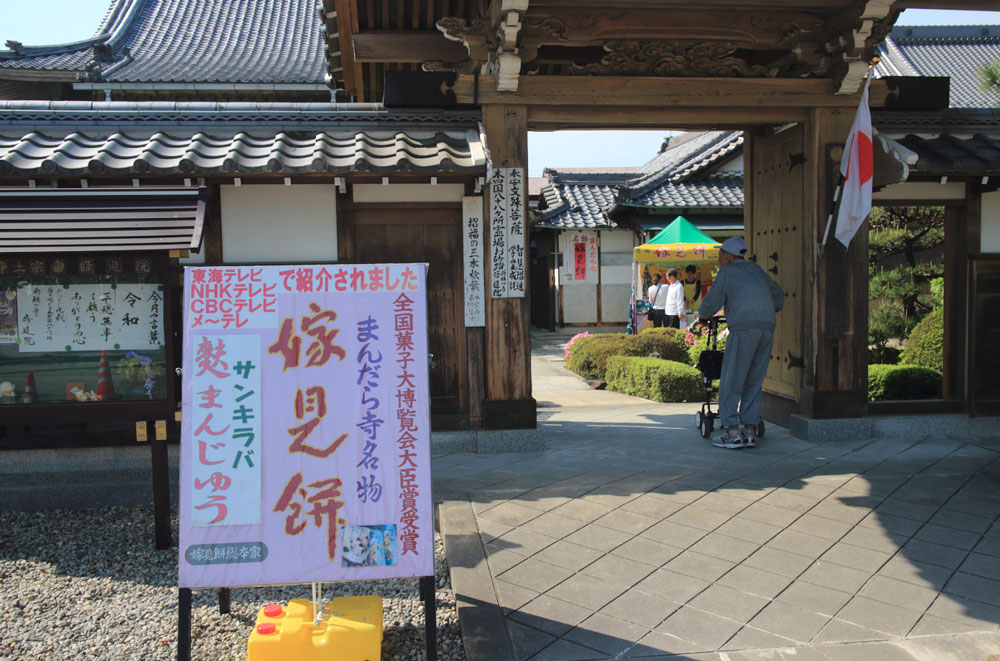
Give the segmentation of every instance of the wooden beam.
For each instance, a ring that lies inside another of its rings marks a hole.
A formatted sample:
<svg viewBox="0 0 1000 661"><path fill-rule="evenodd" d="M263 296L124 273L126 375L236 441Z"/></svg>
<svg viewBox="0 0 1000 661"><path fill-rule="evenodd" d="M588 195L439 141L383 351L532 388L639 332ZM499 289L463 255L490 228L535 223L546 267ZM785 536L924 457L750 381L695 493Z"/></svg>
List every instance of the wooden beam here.
<svg viewBox="0 0 1000 661"><path fill-rule="evenodd" d="M460 104L514 104L518 105L646 107L706 109L742 107L754 108L857 107L859 95L835 95L833 81L829 79L723 78L678 78L597 76L521 76L518 89L511 92L497 92L495 77L479 76L477 93L475 75L459 75L453 89ZM871 87L870 103L874 108L883 105L888 92L886 86L874 81Z"/></svg>
<svg viewBox="0 0 1000 661"><path fill-rule="evenodd" d="M468 59L468 53L461 43L448 40L439 32L383 31L372 31L355 34L353 38L354 57L357 62L402 63L420 63L428 61L441 61L454 62Z"/></svg>
<svg viewBox="0 0 1000 661"><path fill-rule="evenodd" d="M522 298L487 298L485 336L486 380L486 400L498 405L502 402L525 401L531 397L530 365L529 303L527 296ZM514 106L485 106L483 110L483 125L496 167L527 167L527 139L526 108ZM490 281L485 286L490 292Z"/></svg>
<svg viewBox="0 0 1000 661"><path fill-rule="evenodd" d="M636 107L613 108L588 106L567 108L555 106L528 106L528 128L534 131L548 131L564 129L582 130L591 129L599 130L653 128L708 130L742 129L750 122L761 124L778 124L808 121L809 111L805 108L770 108L762 109L749 107L696 109L663 107Z"/></svg>
<svg viewBox="0 0 1000 661"><path fill-rule="evenodd" d="M359 102L364 101L363 94L363 79L361 73L361 64L355 60L353 49L353 36L358 30L357 16L353 10L354 1L349 0L336 0L335 4L336 8L342 71L343 69L345 91L354 96Z"/></svg>

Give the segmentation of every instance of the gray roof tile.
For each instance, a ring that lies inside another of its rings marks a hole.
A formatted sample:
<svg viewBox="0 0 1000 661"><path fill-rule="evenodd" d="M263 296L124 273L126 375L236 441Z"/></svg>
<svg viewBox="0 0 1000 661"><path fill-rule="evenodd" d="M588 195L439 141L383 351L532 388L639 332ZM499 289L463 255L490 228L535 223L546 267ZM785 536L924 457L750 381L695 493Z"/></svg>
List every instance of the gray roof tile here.
<svg viewBox="0 0 1000 661"><path fill-rule="evenodd" d="M428 173L447 172L484 173L487 159L474 120L467 116L405 115L384 112L367 105L358 108L334 104L205 104L42 102L0 102L0 175L14 176L158 173L162 174L227 172L236 173L274 172L279 173L367 171L385 173L402 171Z"/></svg>
<svg viewBox="0 0 1000 661"><path fill-rule="evenodd" d="M744 203L743 192L744 177L741 172L709 174L693 180L676 182L666 181L642 194L633 198L621 200L621 204L629 206L654 207L660 208L667 207L689 208L693 207L709 209L720 208L742 208Z"/></svg>
<svg viewBox="0 0 1000 661"><path fill-rule="evenodd" d="M737 155L743 144L742 131L710 131L697 133L687 133L670 139L659 154L641 167L631 171L567 171L545 170L549 183L540 191L545 208L538 212L536 226L549 228L590 229L618 227L609 217L609 210L616 205L663 208L739 209L743 204L743 177L741 173L719 173L710 171Z"/></svg>
<svg viewBox="0 0 1000 661"><path fill-rule="evenodd" d="M321 24L316 18L316 0L114 0L95 38L74 44L52 47L26 47L23 56L14 51L0 51L0 69L46 70L83 72L94 59L94 44L109 44L114 59L100 63L101 78L111 82L257 83L262 84L294 83L323 84L325 65Z"/></svg>
<svg viewBox="0 0 1000 661"><path fill-rule="evenodd" d="M1000 104L1000 92L982 90L982 70L988 64L1000 62L1000 26L900 26L895 28L883 44L878 47L878 54L881 59L875 70L877 76L947 76L951 77L950 92L950 106L958 108L989 108Z"/></svg>

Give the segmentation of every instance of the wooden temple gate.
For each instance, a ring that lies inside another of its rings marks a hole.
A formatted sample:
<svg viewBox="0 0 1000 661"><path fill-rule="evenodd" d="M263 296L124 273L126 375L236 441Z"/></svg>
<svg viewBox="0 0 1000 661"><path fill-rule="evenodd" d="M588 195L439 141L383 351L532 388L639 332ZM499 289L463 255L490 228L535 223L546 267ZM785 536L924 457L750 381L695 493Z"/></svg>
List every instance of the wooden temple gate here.
<svg viewBox="0 0 1000 661"><path fill-rule="evenodd" d="M904 8L945 5L931 0L785 0L757 1L708 0L693 7L687 0L648 2L557 0L324 0L332 81L354 100L423 107L480 106L484 135L494 168L526 168L528 130L654 128L691 130L738 129L745 130L745 237L760 266L771 271L788 294L766 380L765 416L784 422L796 411L810 417L855 417L867 414L867 239L860 232L847 251L838 244L821 251L819 244L830 208L838 162L833 156L849 131L871 56ZM483 353L468 350L469 372L484 372L483 418L516 428L535 416L530 384L529 329L530 303L524 298L488 299ZM886 105L890 90L886 81L874 81L871 91L871 106ZM947 8L987 9L984 0L949 2ZM470 331L467 340L471 348L478 338Z"/></svg>

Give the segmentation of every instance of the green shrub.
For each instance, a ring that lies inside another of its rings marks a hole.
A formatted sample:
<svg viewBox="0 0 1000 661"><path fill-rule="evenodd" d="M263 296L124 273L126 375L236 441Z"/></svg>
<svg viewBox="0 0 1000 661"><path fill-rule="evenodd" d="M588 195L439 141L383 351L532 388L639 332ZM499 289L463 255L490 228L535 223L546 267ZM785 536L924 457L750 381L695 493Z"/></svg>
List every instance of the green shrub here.
<svg viewBox="0 0 1000 661"><path fill-rule="evenodd" d="M885 398L891 400L933 399L942 397L942 376L941 372L932 368L916 366L899 366L896 370L889 372L884 380Z"/></svg>
<svg viewBox="0 0 1000 661"><path fill-rule="evenodd" d="M579 338L568 350L567 368L587 379L605 379L606 363L611 356L651 357L682 362L687 361L687 352L682 333L675 329L655 329L655 332L645 332L638 335L614 334L602 334Z"/></svg>
<svg viewBox="0 0 1000 661"><path fill-rule="evenodd" d="M906 365L868 365L868 395L870 401L926 399L940 398L942 390L942 376L940 372L931 368Z"/></svg>
<svg viewBox="0 0 1000 661"><path fill-rule="evenodd" d="M684 339L685 335L683 331L671 328L646 329L633 339L634 350L626 355L645 357L656 357L666 360L684 363L688 362L688 347Z"/></svg>
<svg viewBox="0 0 1000 661"><path fill-rule="evenodd" d="M616 356L608 359L606 373L607 389L659 402L675 402L696 401L704 396L704 389L699 372L694 368L679 362L653 358Z"/></svg>
<svg viewBox="0 0 1000 661"><path fill-rule="evenodd" d="M904 347L901 356L901 364L920 366L933 369L939 372L943 372L943 353L944 349L943 336L943 308L937 308L924 317L912 330Z"/></svg>
<svg viewBox="0 0 1000 661"><path fill-rule="evenodd" d="M884 389L884 383L887 373L898 366L887 364L872 364L868 366L867 374L868 382L868 397L869 401L877 401L886 399Z"/></svg>
<svg viewBox="0 0 1000 661"><path fill-rule="evenodd" d="M567 368L586 379L604 379L607 360L612 356L627 355L630 340L637 337L623 334L601 334L581 338L570 347L568 360L566 364Z"/></svg>

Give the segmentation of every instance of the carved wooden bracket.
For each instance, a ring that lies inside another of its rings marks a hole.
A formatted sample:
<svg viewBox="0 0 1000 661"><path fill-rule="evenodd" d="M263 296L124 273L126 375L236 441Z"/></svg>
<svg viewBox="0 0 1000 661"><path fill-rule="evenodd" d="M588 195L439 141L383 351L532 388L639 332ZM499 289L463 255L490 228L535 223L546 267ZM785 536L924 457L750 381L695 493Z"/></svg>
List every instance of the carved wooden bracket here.
<svg viewBox="0 0 1000 661"><path fill-rule="evenodd" d="M463 42L474 65L462 67L468 69L478 66L483 74L496 76L498 91L516 91L521 68L521 59L518 48L518 40L522 25L522 14L528 10L529 0L499 0L498 4L493 4L487 16L497 16L496 21L485 18L474 19L471 23L462 18L446 17L439 20L435 26L449 39ZM455 70L455 63L429 62L424 65L424 69L444 68Z"/></svg>
<svg viewBox="0 0 1000 661"><path fill-rule="evenodd" d="M730 43L713 43L691 44L668 42L623 40L605 42L604 48L609 54L598 63L569 67L572 74L677 76L700 77L768 77L768 68L757 65L750 65L742 59L732 56L737 47Z"/></svg>
<svg viewBox="0 0 1000 661"><path fill-rule="evenodd" d="M891 29L901 11L892 9L893 0L868 0L854 26L840 38L841 62L834 67L836 94L854 94L858 92L867 70L874 48L873 44L879 43Z"/></svg>

